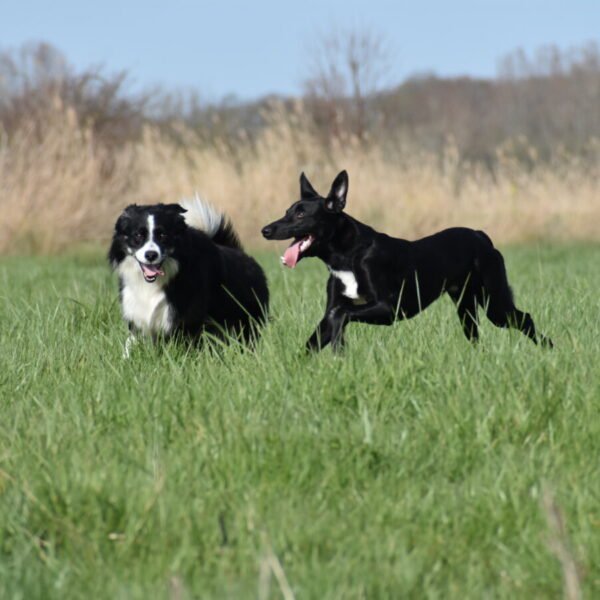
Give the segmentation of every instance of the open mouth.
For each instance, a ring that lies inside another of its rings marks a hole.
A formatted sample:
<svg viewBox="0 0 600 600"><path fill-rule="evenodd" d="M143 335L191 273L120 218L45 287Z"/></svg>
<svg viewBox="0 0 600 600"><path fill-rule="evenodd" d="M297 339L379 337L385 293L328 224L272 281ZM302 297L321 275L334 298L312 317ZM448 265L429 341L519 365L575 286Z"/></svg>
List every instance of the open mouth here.
<svg viewBox="0 0 600 600"><path fill-rule="evenodd" d="M290 268L294 268L304 252L312 245L316 238L312 235L301 238L296 238L286 250L284 254L281 258L283 265Z"/></svg>
<svg viewBox="0 0 600 600"><path fill-rule="evenodd" d="M145 281L151 283L155 281L158 276L164 275L164 272L161 268L162 264L146 264L138 261L144 277Z"/></svg>

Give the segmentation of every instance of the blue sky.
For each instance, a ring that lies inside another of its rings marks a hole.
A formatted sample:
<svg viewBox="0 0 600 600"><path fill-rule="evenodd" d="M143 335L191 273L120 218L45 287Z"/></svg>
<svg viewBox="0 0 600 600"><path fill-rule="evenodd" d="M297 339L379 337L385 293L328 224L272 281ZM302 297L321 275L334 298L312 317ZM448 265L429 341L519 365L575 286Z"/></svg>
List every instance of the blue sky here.
<svg viewBox="0 0 600 600"><path fill-rule="evenodd" d="M128 69L139 86L162 84L170 88L197 89L205 99L216 100L230 93L242 98L252 98L272 92L290 94L297 93L307 72L311 45L329 30L367 27L385 35L392 59L388 79L396 83L416 72L433 71L441 75L491 76L495 74L498 58L517 47L530 51L544 44L554 43L566 47L600 39L600 0L372 0L360 2L352 0L305 0L301 2L262 0L235 2L228 0L201 1L107 0L0 0L0 49L11 49L29 41L44 40L58 47L74 65L104 64L108 70Z"/></svg>

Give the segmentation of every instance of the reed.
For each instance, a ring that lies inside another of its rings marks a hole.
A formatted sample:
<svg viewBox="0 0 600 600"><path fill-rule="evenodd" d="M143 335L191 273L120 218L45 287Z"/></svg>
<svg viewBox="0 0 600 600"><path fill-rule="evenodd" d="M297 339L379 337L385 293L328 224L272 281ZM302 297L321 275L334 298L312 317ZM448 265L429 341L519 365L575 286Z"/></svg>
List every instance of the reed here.
<svg viewBox="0 0 600 600"><path fill-rule="evenodd" d="M153 126L146 126L140 140L109 147L96 140L91 127L78 121L75 111L57 101L41 123L33 119L11 134L2 136L0 147L0 251L6 253L53 253L84 242L106 243L119 210L130 203L171 202L197 191L230 215L245 244L251 248L265 246L259 232L262 225L280 215L298 195L298 175L304 169L317 188L324 192L335 174L344 167L350 174L349 213L383 230L410 239L447 226L464 225L486 230L497 242L506 243L536 240L595 240L600 239L600 141L590 141L586 159L557 150L551 161L540 161L522 138L497 149L494 171L463 159L450 139L442 156L414 150L399 137L395 145L348 138L325 144L320 134L312 129L300 103L290 112L275 104L264 114L269 124L254 138L242 130L232 139L217 139L207 143L185 125L176 125L178 140Z"/></svg>

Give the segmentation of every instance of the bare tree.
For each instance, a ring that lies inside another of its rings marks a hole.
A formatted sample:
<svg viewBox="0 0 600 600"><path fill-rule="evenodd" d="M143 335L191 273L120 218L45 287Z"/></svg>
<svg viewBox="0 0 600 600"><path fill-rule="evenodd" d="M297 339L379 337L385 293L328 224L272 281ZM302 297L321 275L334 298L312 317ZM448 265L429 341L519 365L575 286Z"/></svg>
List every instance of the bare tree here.
<svg viewBox="0 0 600 600"><path fill-rule="evenodd" d="M309 68L311 73L304 83L305 94L318 124L325 127L330 134L339 136L343 127L364 140L368 127L368 99L380 90L389 68L389 53L385 38L371 30L355 30L334 31L326 35L320 35L315 43L311 45L312 60Z"/></svg>
<svg viewBox="0 0 600 600"><path fill-rule="evenodd" d="M79 121L92 127L98 139L106 143L118 143L139 136L151 96L150 92L133 93L128 89L129 79L125 71L106 75L101 67L90 67L81 71L75 70L60 51L51 45L43 42L25 45L14 51L0 51L0 127L9 134L26 122L37 128L43 127L49 111L55 110L57 106L69 107L74 111Z"/></svg>

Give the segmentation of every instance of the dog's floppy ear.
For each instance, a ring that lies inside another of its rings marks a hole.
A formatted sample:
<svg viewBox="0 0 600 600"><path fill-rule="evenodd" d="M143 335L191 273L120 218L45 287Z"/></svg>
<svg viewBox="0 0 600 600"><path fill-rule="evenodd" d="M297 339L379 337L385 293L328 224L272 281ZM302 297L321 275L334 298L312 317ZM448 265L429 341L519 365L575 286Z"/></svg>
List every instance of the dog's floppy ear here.
<svg viewBox="0 0 600 600"><path fill-rule="evenodd" d="M129 204L123 211L121 215L127 218L128 218L132 217L135 212L136 212L138 208L138 204Z"/></svg>
<svg viewBox="0 0 600 600"><path fill-rule="evenodd" d="M135 204L131 204L126 207L118 218L115 225L115 231L120 234L124 233L127 226L134 214L139 207Z"/></svg>
<svg viewBox="0 0 600 600"><path fill-rule="evenodd" d="M340 212L344 209L346 202L346 197L348 192L349 182L347 171L343 170L338 174L333 183L330 191L324 203L327 210L333 212Z"/></svg>
<svg viewBox="0 0 600 600"><path fill-rule="evenodd" d="M302 171L300 178L300 187L301 199L310 199L319 197L318 193L313 187L304 173Z"/></svg>
<svg viewBox="0 0 600 600"><path fill-rule="evenodd" d="M176 203L171 203L173 204L164 204L163 207L166 210L170 212L174 212L178 214L182 214L188 211L187 210L187 209Z"/></svg>

